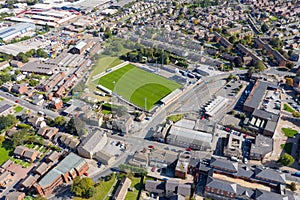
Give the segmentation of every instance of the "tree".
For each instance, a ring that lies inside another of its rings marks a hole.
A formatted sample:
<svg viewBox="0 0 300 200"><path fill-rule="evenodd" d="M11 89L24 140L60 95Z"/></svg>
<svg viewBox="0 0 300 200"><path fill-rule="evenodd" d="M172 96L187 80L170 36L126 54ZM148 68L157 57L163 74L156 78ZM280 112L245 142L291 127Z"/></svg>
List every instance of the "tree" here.
<svg viewBox="0 0 300 200"><path fill-rule="evenodd" d="M0 79L2 82L3 83L7 83L5 82L11 81L11 77L8 73L4 73L0 75Z"/></svg>
<svg viewBox="0 0 300 200"><path fill-rule="evenodd" d="M29 60L27 56L22 52L18 53L16 57L17 57L18 60L24 63L28 62Z"/></svg>
<svg viewBox="0 0 300 200"><path fill-rule="evenodd" d="M219 50L220 48L220 52L225 52L225 47L224 46L220 46Z"/></svg>
<svg viewBox="0 0 300 200"><path fill-rule="evenodd" d="M296 191L297 190L296 185L296 183L295 182L291 182L290 187L290 188L292 191Z"/></svg>
<svg viewBox="0 0 300 200"><path fill-rule="evenodd" d="M282 49L283 45L283 41L280 39L275 37L271 39L270 44L273 48Z"/></svg>
<svg viewBox="0 0 300 200"><path fill-rule="evenodd" d="M237 37L235 35L231 35L233 36L230 36L228 40L230 41L228 42L235 43L237 41Z"/></svg>
<svg viewBox="0 0 300 200"><path fill-rule="evenodd" d="M36 53L35 49L32 49L30 50L24 54L28 57L31 57L32 56Z"/></svg>
<svg viewBox="0 0 300 200"><path fill-rule="evenodd" d="M1 134L0 139L0 146L1 146L5 139L5 136L2 136Z"/></svg>
<svg viewBox="0 0 300 200"><path fill-rule="evenodd" d="M19 75L21 73L20 70L16 69L18 70L15 70L15 75Z"/></svg>
<svg viewBox="0 0 300 200"><path fill-rule="evenodd" d="M288 69L292 69L294 67L294 63L292 62L288 62L287 61L286 66Z"/></svg>
<svg viewBox="0 0 300 200"><path fill-rule="evenodd" d="M268 27L266 24L267 23L263 23L261 27L262 32L265 33L267 32L269 28Z"/></svg>
<svg viewBox="0 0 300 200"><path fill-rule="evenodd" d="M228 35L227 28L223 27L222 27L222 34L226 35L227 33Z"/></svg>
<svg viewBox="0 0 300 200"><path fill-rule="evenodd" d="M68 122L66 126L66 129L70 134L77 135L77 131L75 127L75 121L73 116Z"/></svg>
<svg viewBox="0 0 300 200"><path fill-rule="evenodd" d="M109 27L107 27L104 32L104 37L107 38L107 39L112 37L112 33Z"/></svg>
<svg viewBox="0 0 300 200"><path fill-rule="evenodd" d="M85 134L86 133L85 122L78 118L74 118L72 117L69 121L66 126L66 131L71 134L75 135L79 135L80 136Z"/></svg>
<svg viewBox="0 0 300 200"><path fill-rule="evenodd" d="M54 119L54 123L56 126L63 127L65 126L67 122L65 118L63 117L65 116L59 116Z"/></svg>
<svg viewBox="0 0 300 200"><path fill-rule="evenodd" d="M229 82L233 79L233 75L231 73L227 78L227 82Z"/></svg>
<svg viewBox="0 0 300 200"><path fill-rule="evenodd" d="M39 48L36 53L38 57L47 58L47 54L43 49Z"/></svg>
<svg viewBox="0 0 300 200"><path fill-rule="evenodd" d="M294 82L292 78L287 77L286 80L286 84L289 86L293 86Z"/></svg>
<svg viewBox="0 0 300 200"><path fill-rule="evenodd" d="M33 87L39 84L39 81L32 79L29 81L29 85Z"/></svg>
<svg viewBox="0 0 300 200"><path fill-rule="evenodd" d="M284 153L280 158L278 161L280 163L285 166L289 166L294 163L294 159L290 154L286 153Z"/></svg>
<svg viewBox="0 0 300 200"><path fill-rule="evenodd" d="M5 129L6 128L7 128L17 123L17 120L15 116L8 114L10 115L4 116L0 116L0 131Z"/></svg>
<svg viewBox="0 0 300 200"><path fill-rule="evenodd" d="M14 133L11 139L13 144L13 146L14 148L20 145L23 145L25 141L25 135L28 134L23 132L25 131L19 131L15 133Z"/></svg>
<svg viewBox="0 0 300 200"><path fill-rule="evenodd" d="M256 71L260 72L264 71L265 67L264 63L260 60L258 60L255 65L256 69Z"/></svg>
<svg viewBox="0 0 300 200"><path fill-rule="evenodd" d="M242 67L243 66L243 62L241 57L240 56L236 56L238 57L235 57L233 61L236 68L237 67L238 69L238 67Z"/></svg>
<svg viewBox="0 0 300 200"><path fill-rule="evenodd" d="M244 39L248 45L249 44L252 42L252 37L249 35L248 35L244 37Z"/></svg>
<svg viewBox="0 0 300 200"><path fill-rule="evenodd" d="M48 23L46 23L45 28L45 32L49 32L50 31L50 27L49 27Z"/></svg>
<svg viewBox="0 0 300 200"><path fill-rule="evenodd" d="M80 177L75 177L75 178L71 187L71 192L75 193L75 196L87 198L89 198L93 196L95 192L94 183L91 178L84 178L80 179Z"/></svg>

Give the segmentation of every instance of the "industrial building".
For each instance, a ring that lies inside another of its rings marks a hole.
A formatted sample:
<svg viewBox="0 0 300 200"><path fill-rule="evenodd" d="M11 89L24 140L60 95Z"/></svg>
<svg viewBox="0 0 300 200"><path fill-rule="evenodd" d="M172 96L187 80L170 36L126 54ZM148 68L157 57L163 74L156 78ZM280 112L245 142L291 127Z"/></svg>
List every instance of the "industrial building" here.
<svg viewBox="0 0 300 200"><path fill-rule="evenodd" d="M70 53L75 54L82 54L86 51L90 49L94 44L94 41L93 40L89 40L87 41L81 41L74 46L74 47L70 49Z"/></svg>
<svg viewBox="0 0 300 200"><path fill-rule="evenodd" d="M0 30L0 37L3 41L7 42L13 40L13 39L22 37L28 35L34 35L35 33L36 26L34 24L30 23L20 23L15 25L14 25L10 27L4 28Z"/></svg>
<svg viewBox="0 0 300 200"><path fill-rule="evenodd" d="M48 9L42 9L37 11L34 9L29 9L31 10L27 10L21 14L16 16L8 17L7 19L11 21L18 22L24 22L45 26L46 24L51 27L58 27L71 21L75 19L79 16L71 12L63 11L57 11L52 9L46 10Z"/></svg>
<svg viewBox="0 0 300 200"><path fill-rule="evenodd" d="M77 176L80 176L84 174L88 169L89 168L87 163L84 159L77 155L73 153L71 153L63 159L59 164L48 172L38 183L34 184L34 187L37 191L39 195L44 196L51 194L53 191L55 189L63 183L67 183L73 179Z"/></svg>
<svg viewBox="0 0 300 200"><path fill-rule="evenodd" d="M52 75L53 73L57 68L57 66L55 65L46 64L41 62L28 62L30 63L26 63L20 70L22 72L34 73L39 74L43 74Z"/></svg>
<svg viewBox="0 0 300 200"><path fill-rule="evenodd" d="M255 131L260 132L264 135L272 137L276 129L279 118L279 112L275 113L275 110L273 109L270 110L269 108L274 106L268 106L268 104L272 105L278 101L280 102L279 93L276 85L269 82L261 81L262 80L257 80L252 89L243 106L243 111L247 112L247 113L251 114L251 117L246 119L246 122L243 124L247 124L249 128Z"/></svg>

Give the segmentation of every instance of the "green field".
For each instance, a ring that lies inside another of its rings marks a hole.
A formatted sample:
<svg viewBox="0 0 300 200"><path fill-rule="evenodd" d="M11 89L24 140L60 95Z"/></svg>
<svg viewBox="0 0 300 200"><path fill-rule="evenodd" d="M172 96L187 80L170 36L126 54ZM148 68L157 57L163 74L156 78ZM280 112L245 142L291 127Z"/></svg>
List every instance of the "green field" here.
<svg viewBox="0 0 300 200"><path fill-rule="evenodd" d="M87 199L87 198L74 197L74 200L103 200L108 194L108 193L114 184L116 178L115 174L113 174L111 180L107 181L101 181L99 185L95 187L96 190L94 196L90 198Z"/></svg>
<svg viewBox="0 0 300 200"><path fill-rule="evenodd" d="M6 140L6 141L3 142L1 146L0 144L0 165L4 163L4 162L10 158L10 154L13 150L12 148L12 144Z"/></svg>
<svg viewBox="0 0 300 200"><path fill-rule="evenodd" d="M100 78L98 84L102 85L110 90L114 91L114 87L116 93L120 95L125 99L129 101L142 108L145 108L145 97L146 99L146 110L151 110L154 106L161 99L170 93L177 88L181 88L181 85L177 83L162 77L153 73L148 72L137 67L133 65L129 64Z"/></svg>
<svg viewBox="0 0 300 200"><path fill-rule="evenodd" d="M141 183L141 177L132 177L130 178L132 182L130 187L135 189L133 190L135 191L130 192L132 191L128 191L127 196L126 194L125 200L137 200L139 190L143 188L143 183Z"/></svg>

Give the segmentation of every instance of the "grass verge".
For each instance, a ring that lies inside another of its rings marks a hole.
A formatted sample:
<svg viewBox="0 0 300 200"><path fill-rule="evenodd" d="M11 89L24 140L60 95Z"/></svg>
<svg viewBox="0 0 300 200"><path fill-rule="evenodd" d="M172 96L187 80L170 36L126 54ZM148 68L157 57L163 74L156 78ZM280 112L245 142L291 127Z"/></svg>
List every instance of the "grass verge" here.
<svg viewBox="0 0 300 200"><path fill-rule="evenodd" d="M293 113L294 110L287 104L284 104L284 110L288 112Z"/></svg>
<svg viewBox="0 0 300 200"><path fill-rule="evenodd" d="M298 131L293 129L287 128L282 128L283 133L284 133L287 137L292 138L299 133L298 132Z"/></svg>
<svg viewBox="0 0 300 200"><path fill-rule="evenodd" d="M16 113L18 113L22 111L23 109L23 107L19 106L18 106L14 107L15 114Z"/></svg>

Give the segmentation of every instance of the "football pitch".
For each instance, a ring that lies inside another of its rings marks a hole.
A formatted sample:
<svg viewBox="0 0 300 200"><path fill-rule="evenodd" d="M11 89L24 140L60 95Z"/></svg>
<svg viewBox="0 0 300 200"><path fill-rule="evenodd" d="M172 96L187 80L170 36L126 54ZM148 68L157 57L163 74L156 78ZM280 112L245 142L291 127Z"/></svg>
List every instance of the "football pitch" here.
<svg viewBox="0 0 300 200"><path fill-rule="evenodd" d="M104 76L99 79L98 84L99 84L115 92L122 97L127 100L138 106L147 110L151 110L161 99L176 89L181 87L181 85L175 82L160 76L153 73L148 72L137 67L131 64L129 64ZM146 106L144 105L146 101Z"/></svg>

